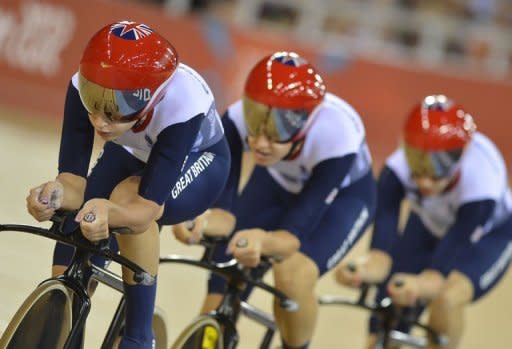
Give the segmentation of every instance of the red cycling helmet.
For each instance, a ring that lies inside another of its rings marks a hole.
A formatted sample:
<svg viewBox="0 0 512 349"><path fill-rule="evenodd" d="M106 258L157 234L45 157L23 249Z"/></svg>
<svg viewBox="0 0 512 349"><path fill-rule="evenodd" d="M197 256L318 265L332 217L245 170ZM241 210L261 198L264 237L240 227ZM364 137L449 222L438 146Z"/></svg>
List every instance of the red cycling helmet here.
<svg viewBox="0 0 512 349"><path fill-rule="evenodd" d="M409 166L413 175L425 175L435 178L448 177L453 174L460 160L464 149L471 139L476 127L472 117L460 105L443 95L432 95L424 98L422 102L415 106L408 116L404 126L404 147Z"/></svg>
<svg viewBox="0 0 512 349"><path fill-rule="evenodd" d="M277 52L269 56L266 56L255 65L249 74L245 84L244 93L244 114L249 134L256 134L260 131L261 125L265 126L267 135L273 141L284 143L297 140L304 136L306 130L311 121L312 112L323 100L326 92L326 88L323 80L314 67L306 60L294 52Z"/></svg>
<svg viewBox="0 0 512 349"><path fill-rule="evenodd" d="M90 39L81 58L79 69L79 93L84 106L91 113L99 111L115 121L127 122L139 119L152 109L162 95L170 79L178 65L178 56L176 50L168 41L145 24L128 21L122 21L105 26Z"/></svg>

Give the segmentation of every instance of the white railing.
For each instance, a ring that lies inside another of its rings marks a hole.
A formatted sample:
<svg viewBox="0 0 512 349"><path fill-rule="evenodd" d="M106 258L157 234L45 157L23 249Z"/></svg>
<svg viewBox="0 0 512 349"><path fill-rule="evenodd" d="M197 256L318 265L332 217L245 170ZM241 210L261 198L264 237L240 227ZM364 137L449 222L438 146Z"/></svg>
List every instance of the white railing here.
<svg viewBox="0 0 512 349"><path fill-rule="evenodd" d="M402 62L411 61L429 67L449 70L460 69L464 71L470 69L476 73L490 74L498 78L504 78L512 72L512 19L507 28L494 21L482 22L470 21L454 15L431 10L409 10L395 5L393 0L233 0L232 21L241 26L267 27L271 30L279 30L291 32L305 40L312 41L333 51L348 52L374 59L392 62ZM261 17L262 7L269 4L281 8L286 8L295 14L289 20L272 22ZM190 6L191 0L167 0L167 8L174 13L185 13ZM414 42L408 44L398 39L398 33L409 34ZM228 0L211 0L211 6L218 4ZM446 49L450 42L455 49L451 50ZM507 0L495 0L500 3Z"/></svg>

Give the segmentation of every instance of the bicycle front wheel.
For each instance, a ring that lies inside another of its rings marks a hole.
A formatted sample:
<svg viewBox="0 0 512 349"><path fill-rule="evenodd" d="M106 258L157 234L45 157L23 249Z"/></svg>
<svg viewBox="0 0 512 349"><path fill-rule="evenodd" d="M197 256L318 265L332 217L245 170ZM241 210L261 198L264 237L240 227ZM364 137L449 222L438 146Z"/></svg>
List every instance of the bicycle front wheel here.
<svg viewBox="0 0 512 349"><path fill-rule="evenodd" d="M223 336L219 323L214 318L204 315L198 317L182 331L170 349L224 349Z"/></svg>
<svg viewBox="0 0 512 349"><path fill-rule="evenodd" d="M156 349L168 349L168 336L166 318L164 311L160 307L155 307L152 325L155 338L156 345Z"/></svg>
<svg viewBox="0 0 512 349"><path fill-rule="evenodd" d="M72 327L72 301L71 292L61 282L54 280L50 280L37 287L26 299L15 314L0 339L0 348L11 349L59 349L63 347L70 332Z"/></svg>

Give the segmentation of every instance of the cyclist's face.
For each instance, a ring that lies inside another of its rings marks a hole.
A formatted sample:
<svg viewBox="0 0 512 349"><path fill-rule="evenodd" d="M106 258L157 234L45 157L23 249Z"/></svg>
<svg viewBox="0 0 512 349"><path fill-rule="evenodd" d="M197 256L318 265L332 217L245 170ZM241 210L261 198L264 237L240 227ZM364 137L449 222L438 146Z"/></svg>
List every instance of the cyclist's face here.
<svg viewBox="0 0 512 349"><path fill-rule="evenodd" d="M248 135L248 144L253 155L256 164L262 166L268 166L274 164L279 161L283 159L290 151L292 146L292 142L286 143L280 143L272 142L264 133L260 133L254 136Z"/></svg>
<svg viewBox="0 0 512 349"><path fill-rule="evenodd" d="M436 178L431 176L412 173L412 178L416 184L418 188L418 190L422 196L427 196L436 195L441 193L447 188L451 181L451 178L447 177Z"/></svg>
<svg viewBox="0 0 512 349"><path fill-rule="evenodd" d="M119 137L127 131L130 130L137 121L125 122L119 122L113 121L111 117L102 113L95 113L89 114L89 119L95 130L98 135L105 141L110 141L115 139Z"/></svg>

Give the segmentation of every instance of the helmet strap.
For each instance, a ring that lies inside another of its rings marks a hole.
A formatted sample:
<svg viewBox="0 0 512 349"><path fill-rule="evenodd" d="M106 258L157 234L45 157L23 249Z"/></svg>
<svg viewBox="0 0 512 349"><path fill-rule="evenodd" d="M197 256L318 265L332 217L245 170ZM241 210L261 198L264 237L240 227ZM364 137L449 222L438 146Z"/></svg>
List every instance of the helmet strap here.
<svg viewBox="0 0 512 349"><path fill-rule="evenodd" d="M454 174L446 187L443 191L443 193L445 193L453 189L459 181L461 174L460 169L458 169Z"/></svg>
<svg viewBox="0 0 512 349"><path fill-rule="evenodd" d="M150 122L153 116L153 110L152 108L146 115L140 119L133 125L132 130L135 134L136 133L143 131L147 126Z"/></svg>
<svg viewBox="0 0 512 349"><path fill-rule="evenodd" d="M292 145L289 152L284 156L282 160L288 160L288 161L296 159L301 152L305 140L305 136L297 140L292 142Z"/></svg>

